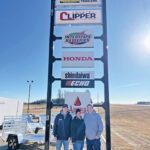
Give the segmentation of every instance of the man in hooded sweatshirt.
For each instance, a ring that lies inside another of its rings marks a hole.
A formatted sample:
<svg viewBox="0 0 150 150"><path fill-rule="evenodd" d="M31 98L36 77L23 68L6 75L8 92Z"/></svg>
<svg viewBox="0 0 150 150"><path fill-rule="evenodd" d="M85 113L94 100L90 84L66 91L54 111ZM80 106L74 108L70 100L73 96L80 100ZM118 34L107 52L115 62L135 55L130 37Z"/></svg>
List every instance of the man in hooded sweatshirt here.
<svg viewBox="0 0 150 150"><path fill-rule="evenodd" d="M103 125L100 115L96 113L91 104L88 104L87 107L87 113L85 113L84 118L86 129L86 138L87 146L87 150L100 150L101 148L100 136L101 136L103 129Z"/></svg>
<svg viewBox="0 0 150 150"><path fill-rule="evenodd" d="M64 149L64 150L68 150L69 145L68 140L71 136L71 127L72 117L68 111L68 105L66 104L64 104L62 110L56 117L54 121L54 123L53 134L57 141L56 142L56 150L61 150L61 147L63 143Z"/></svg>

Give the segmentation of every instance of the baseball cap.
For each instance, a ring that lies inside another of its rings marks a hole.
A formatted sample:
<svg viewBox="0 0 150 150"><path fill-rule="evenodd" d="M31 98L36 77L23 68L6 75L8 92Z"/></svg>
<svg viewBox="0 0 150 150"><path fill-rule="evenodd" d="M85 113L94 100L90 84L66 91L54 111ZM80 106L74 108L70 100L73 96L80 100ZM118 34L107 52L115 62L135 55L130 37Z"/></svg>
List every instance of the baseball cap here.
<svg viewBox="0 0 150 150"><path fill-rule="evenodd" d="M87 106L88 107L89 106L93 107L93 105L89 103Z"/></svg>
<svg viewBox="0 0 150 150"><path fill-rule="evenodd" d="M63 108L67 107L68 109L68 105L66 103L65 105L64 103Z"/></svg>

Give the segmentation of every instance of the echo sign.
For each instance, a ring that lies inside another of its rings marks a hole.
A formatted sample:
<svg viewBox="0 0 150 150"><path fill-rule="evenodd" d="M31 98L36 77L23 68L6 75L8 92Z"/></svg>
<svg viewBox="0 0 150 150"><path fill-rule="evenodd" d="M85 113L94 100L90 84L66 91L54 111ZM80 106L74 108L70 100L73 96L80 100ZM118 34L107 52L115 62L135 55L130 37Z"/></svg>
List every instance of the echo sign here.
<svg viewBox="0 0 150 150"><path fill-rule="evenodd" d="M55 23L58 24L101 24L102 22L102 11L100 10L64 10L62 11L56 11L56 18Z"/></svg>

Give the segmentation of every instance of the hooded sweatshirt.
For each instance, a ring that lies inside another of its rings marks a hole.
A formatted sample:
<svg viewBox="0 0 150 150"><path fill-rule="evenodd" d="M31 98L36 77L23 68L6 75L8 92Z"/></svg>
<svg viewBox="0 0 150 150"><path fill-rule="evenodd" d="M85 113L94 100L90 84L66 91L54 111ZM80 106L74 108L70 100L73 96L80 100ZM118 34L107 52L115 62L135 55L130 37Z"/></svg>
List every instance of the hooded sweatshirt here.
<svg viewBox="0 0 150 150"><path fill-rule="evenodd" d="M90 140L96 139L98 136L100 139L100 136L103 130L103 125L100 115L98 114L94 111L90 114L91 113L85 113L84 118L86 129L86 138Z"/></svg>

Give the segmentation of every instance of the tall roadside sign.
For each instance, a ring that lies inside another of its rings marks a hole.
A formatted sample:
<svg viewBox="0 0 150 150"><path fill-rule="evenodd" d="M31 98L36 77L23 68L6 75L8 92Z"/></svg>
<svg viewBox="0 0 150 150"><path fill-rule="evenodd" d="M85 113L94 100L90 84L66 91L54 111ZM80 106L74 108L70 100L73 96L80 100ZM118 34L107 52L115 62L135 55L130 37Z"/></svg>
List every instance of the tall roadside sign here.
<svg viewBox="0 0 150 150"><path fill-rule="evenodd" d="M108 72L108 56L107 33L107 28L106 5L106 0L51 0L50 27L49 50L49 57L48 76L47 99L46 121L45 142L45 150L49 150L50 138L51 108L54 106L52 102L52 83L55 81L61 81L61 88L95 88L95 81L101 81L104 85L104 104L96 106L101 107L105 110L106 146L106 150L111 150L111 142L110 119L109 91ZM86 110L84 100L85 96L90 103L90 96L85 93L77 92L69 93L65 95L66 101L69 105L72 111L78 107L83 108L83 110ZM95 58L94 45L95 39L101 40L103 44L103 48L99 50L103 52L103 56L99 58ZM61 39L62 43L61 58L56 58L53 54L54 42ZM95 78L95 61L101 61L104 65L103 66L104 73L102 77ZM56 61L61 61L61 77L56 79L53 75L53 63ZM99 36L95 36L93 31L87 25L96 26L102 29L102 34ZM54 33L56 34L55 29L61 27L62 25L65 30L61 33L61 37L57 37ZM71 97L73 101L68 101ZM82 25L82 29L78 28ZM78 26L77 30L74 28ZM69 25L69 30L67 29ZM83 29L83 25L85 26ZM54 27L57 26L57 28Z"/></svg>

